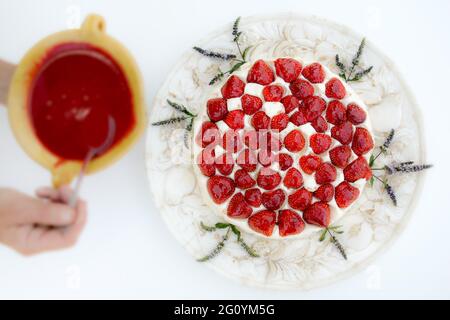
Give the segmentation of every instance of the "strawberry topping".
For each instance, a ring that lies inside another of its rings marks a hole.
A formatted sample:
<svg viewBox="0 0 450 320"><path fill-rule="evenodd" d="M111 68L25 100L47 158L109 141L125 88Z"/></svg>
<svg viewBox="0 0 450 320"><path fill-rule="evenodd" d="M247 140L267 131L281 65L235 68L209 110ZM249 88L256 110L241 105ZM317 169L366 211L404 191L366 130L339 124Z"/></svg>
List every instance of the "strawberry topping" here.
<svg viewBox="0 0 450 320"><path fill-rule="evenodd" d="M337 125L341 123L346 120L346 109L344 105L339 101L337 100L332 100L328 105L326 112L326 118L328 122L332 124Z"/></svg>
<svg viewBox="0 0 450 320"><path fill-rule="evenodd" d="M256 232L260 233L268 237L272 235L276 222L276 213L272 211L266 210L262 210L252 215L248 220L249 227Z"/></svg>
<svg viewBox="0 0 450 320"><path fill-rule="evenodd" d="M257 111L253 116L251 122L252 125L256 130L269 129L270 119L264 111Z"/></svg>
<svg viewBox="0 0 450 320"><path fill-rule="evenodd" d="M266 190L272 190L278 186L279 185L281 181L281 177L279 173L275 171L270 168L262 168L258 174L257 179L258 186Z"/></svg>
<svg viewBox="0 0 450 320"><path fill-rule="evenodd" d="M334 195L334 188L332 184L326 184L322 185L313 193L314 197L318 199L322 202L327 203L331 201L333 199Z"/></svg>
<svg viewBox="0 0 450 320"><path fill-rule="evenodd" d="M304 68L302 72L302 75L308 80L312 83L322 83L325 79L325 72L321 64L317 63L312 63Z"/></svg>
<svg viewBox="0 0 450 320"><path fill-rule="evenodd" d="M335 199L337 204L339 208L345 208L349 206L358 198L360 193L358 188L352 186L349 182L345 181L342 181L335 189Z"/></svg>
<svg viewBox="0 0 450 320"><path fill-rule="evenodd" d="M304 99L300 107L300 111L304 111L303 112L308 122L312 121L322 114L322 113L326 108L326 104L325 100L320 97L316 96L311 96Z"/></svg>
<svg viewBox="0 0 450 320"><path fill-rule="evenodd" d="M298 111L294 113L290 116L290 122L298 126L300 126L307 123L308 122L303 112L299 111Z"/></svg>
<svg viewBox="0 0 450 320"><path fill-rule="evenodd" d="M289 117L286 113L282 113L277 115L276 115L272 118L271 123L271 129L280 131L284 130L287 126L289 122Z"/></svg>
<svg viewBox="0 0 450 320"><path fill-rule="evenodd" d="M227 210L227 215L230 217L238 219L245 219L251 216L253 210L250 205L246 202L243 194L241 193L236 193L231 199L228 205Z"/></svg>
<svg viewBox="0 0 450 320"><path fill-rule="evenodd" d="M250 115L251 115L260 110L263 104L262 100L258 97L252 95L244 94L241 98L241 100L242 108L245 114Z"/></svg>
<svg viewBox="0 0 450 320"><path fill-rule="evenodd" d="M233 170L234 166L234 162L231 154L224 153L216 158L215 163L216 161L216 166L217 170L223 175L226 176L230 174Z"/></svg>
<svg viewBox="0 0 450 320"><path fill-rule="evenodd" d="M326 84L326 96L333 99L342 99L344 98L346 94L346 90L344 86L340 80L336 78L331 78Z"/></svg>
<svg viewBox="0 0 450 320"><path fill-rule="evenodd" d="M315 155L311 154L310 155L306 155L301 157L299 161L299 164L303 171L307 174L311 174L315 172L318 168L322 162L321 158Z"/></svg>
<svg viewBox="0 0 450 320"><path fill-rule="evenodd" d="M243 169L240 169L235 172L234 177L235 183L238 188L243 189L247 189L252 187L255 186L256 182L250 175L247 171Z"/></svg>
<svg viewBox="0 0 450 320"><path fill-rule="evenodd" d="M351 143L353 135L353 128L352 124L348 121L344 121L344 122L340 124L333 127L332 126L331 132L331 136L342 144L347 145Z"/></svg>
<svg viewBox="0 0 450 320"><path fill-rule="evenodd" d="M374 146L373 140L371 135L367 129L359 127L357 127L354 136L353 135L352 149L356 155L363 155L372 150Z"/></svg>
<svg viewBox="0 0 450 320"><path fill-rule="evenodd" d="M214 142L219 142L220 140L220 133L218 128L216 124L207 121L202 124L201 129L198 134L197 133L196 140L197 144L204 148L213 143Z"/></svg>
<svg viewBox="0 0 450 320"><path fill-rule="evenodd" d="M225 132L222 138L222 144L223 150L224 148L227 153L235 153L239 151L243 148L243 145L240 136L238 132L234 130L230 130L226 132Z"/></svg>
<svg viewBox="0 0 450 320"><path fill-rule="evenodd" d="M300 104L299 100L294 96L292 95L286 95L288 96L283 97L281 101L285 109L285 113L288 114L292 112L294 110L299 108Z"/></svg>
<svg viewBox="0 0 450 320"><path fill-rule="evenodd" d="M276 210L280 208L284 203L286 197L284 192L280 189L277 189L273 191L264 192L262 195L262 205L269 210Z"/></svg>
<svg viewBox="0 0 450 320"><path fill-rule="evenodd" d="M206 149L203 149L201 153L200 152L197 158L197 164L199 168L203 175L210 177L214 175L216 170L215 167L215 158L214 160L215 154L214 149L210 150Z"/></svg>
<svg viewBox="0 0 450 320"><path fill-rule="evenodd" d="M303 217L306 222L317 226L327 228L330 222L330 209L328 204L320 202L316 202L308 207L303 213Z"/></svg>
<svg viewBox="0 0 450 320"><path fill-rule="evenodd" d="M227 199L231 197L235 190L235 185L234 181L230 178L221 176L213 176L208 179L207 184L207 188L210 195L214 202L218 204L224 203Z"/></svg>
<svg viewBox="0 0 450 320"><path fill-rule="evenodd" d="M299 234L304 230L305 224L300 215L292 210L280 210L278 217L279 235L282 237Z"/></svg>
<svg viewBox="0 0 450 320"><path fill-rule="evenodd" d="M244 128L245 124L244 123L244 112L241 110L234 110L232 111L231 111L226 115L225 122L230 128L235 130Z"/></svg>
<svg viewBox="0 0 450 320"><path fill-rule="evenodd" d="M350 182L354 182L360 179L364 179L369 180L372 176L372 172L370 167L367 161L364 157L359 157L347 166L345 167L344 172L344 176L345 180Z"/></svg>
<svg viewBox="0 0 450 320"><path fill-rule="evenodd" d="M277 102L281 101L282 98L284 93L284 88L279 85L268 85L270 86L266 86L263 90L262 93L266 102Z"/></svg>
<svg viewBox="0 0 450 320"><path fill-rule="evenodd" d="M346 112L347 118L352 124L357 125L363 123L366 119L366 113L360 106L355 103L351 103L347 105L347 110Z"/></svg>
<svg viewBox="0 0 450 320"><path fill-rule="evenodd" d="M315 132L322 133L328 130L328 124L326 120L321 115L311 122L312 127L317 131Z"/></svg>
<svg viewBox="0 0 450 320"><path fill-rule="evenodd" d="M348 165L352 152L351 153L351 148L348 146L337 146L329 151L329 153L330 159L333 165L340 168L344 168Z"/></svg>
<svg viewBox="0 0 450 320"><path fill-rule="evenodd" d="M224 119L228 112L227 106L227 102L225 99L221 98L214 98L216 99L212 99L208 100L207 105L207 113L211 121L216 122Z"/></svg>
<svg viewBox="0 0 450 320"><path fill-rule="evenodd" d="M288 196L288 202L290 206L294 209L303 211L304 210L311 204L312 198L312 193L305 189L306 188L301 188L292 194Z"/></svg>
<svg viewBox="0 0 450 320"><path fill-rule="evenodd" d="M255 154L251 151L248 149L244 149L239 155L236 161L239 166L248 172L250 172L255 171L255 170L257 166L257 158Z"/></svg>
<svg viewBox="0 0 450 320"><path fill-rule="evenodd" d="M303 184L303 177L300 171L295 168L290 168L287 172L283 180L284 185L288 188L292 189L296 189L300 188Z"/></svg>
<svg viewBox="0 0 450 320"><path fill-rule="evenodd" d="M301 72L302 68L302 64L296 60L291 58L280 58L276 60L275 59L274 65L275 63L276 74L284 80L284 81L289 83L297 79Z"/></svg>
<svg viewBox="0 0 450 320"><path fill-rule="evenodd" d="M328 150L331 145L332 141L331 137L326 134L321 133L317 133L310 136L310 146L314 152L314 153L319 154L320 154Z"/></svg>
<svg viewBox="0 0 450 320"><path fill-rule="evenodd" d="M223 98L227 99L239 97L243 95L244 94L245 84L240 78L234 75L232 75L223 86L221 89L221 91Z"/></svg>
<svg viewBox="0 0 450 320"><path fill-rule="evenodd" d="M301 100L314 95L314 88L308 81L301 79L296 79L291 83L289 87L293 95L297 98Z"/></svg>
<svg viewBox="0 0 450 320"><path fill-rule="evenodd" d="M262 194L259 188L252 188L254 189L249 189L245 191L245 199L250 205L254 207L258 207L261 206L262 202Z"/></svg>
<svg viewBox="0 0 450 320"><path fill-rule="evenodd" d="M317 184L321 185L330 183L336 180L337 176L337 171L335 167L331 163L325 162L320 165L315 174L315 180Z"/></svg>
<svg viewBox="0 0 450 320"><path fill-rule="evenodd" d="M279 154L278 155L278 159L279 165L281 170L284 171L290 168L293 164L293 159L289 154L281 153Z"/></svg>
<svg viewBox="0 0 450 320"><path fill-rule="evenodd" d="M305 144L305 140L302 134L299 130L292 130L284 139L284 144L287 150L291 151L292 152L299 152L304 148Z"/></svg>
<svg viewBox="0 0 450 320"><path fill-rule="evenodd" d="M267 85L271 83L275 80L275 76L272 70L269 65L262 60L257 60L251 68L248 74L247 81L249 83L257 83L261 85Z"/></svg>

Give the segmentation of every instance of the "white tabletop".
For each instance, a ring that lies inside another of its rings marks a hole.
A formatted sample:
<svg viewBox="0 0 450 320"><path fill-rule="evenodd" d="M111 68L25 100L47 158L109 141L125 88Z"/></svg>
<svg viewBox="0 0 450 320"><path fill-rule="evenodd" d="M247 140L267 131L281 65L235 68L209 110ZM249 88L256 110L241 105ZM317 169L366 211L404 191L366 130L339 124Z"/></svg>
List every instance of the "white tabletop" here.
<svg viewBox="0 0 450 320"><path fill-rule="evenodd" d="M424 117L428 159L437 166L428 173L425 189L415 213L405 232L389 251L362 273L330 286L306 292L296 291L266 291L241 286L218 275L189 256L168 232L151 199L144 163L144 139L140 141L126 157L109 169L86 179L81 195L89 201L89 222L80 240L74 249L25 258L0 245L0 298L218 298L279 299L346 298L450 298L450 242L447 237L450 227L449 180L450 101L449 97L450 45L448 39L450 4L447 0L401 2L397 1L322 1L284 0L268 2L252 0L242 1L228 0L221 3L214 1L85 1L17 0L0 2L0 57L16 63L29 47L47 34L69 27L77 26L87 13L96 12L107 18L109 33L120 40L133 52L144 74L147 105L151 105L152 98L179 56L210 31L241 16L293 11L319 15L349 26L365 35L396 62L416 96ZM38 186L49 184L49 174L26 157L15 141L8 125L6 109L0 108L0 186L8 186L30 193Z"/></svg>

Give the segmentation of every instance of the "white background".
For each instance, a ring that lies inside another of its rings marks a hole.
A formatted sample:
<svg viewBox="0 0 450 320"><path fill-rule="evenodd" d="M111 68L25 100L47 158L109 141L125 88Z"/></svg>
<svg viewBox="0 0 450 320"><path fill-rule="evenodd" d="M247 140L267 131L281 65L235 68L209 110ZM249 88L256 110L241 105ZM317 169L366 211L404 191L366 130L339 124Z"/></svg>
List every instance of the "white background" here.
<svg viewBox="0 0 450 320"><path fill-rule="evenodd" d="M134 54L143 72L148 106L171 68L181 54L214 29L232 21L239 15L243 16L291 11L319 15L347 25L365 35L396 62L416 96L424 116L428 159L437 166L428 172L425 188L413 217L405 232L389 251L376 260L373 266L351 278L327 287L306 292L296 291L268 291L241 286L216 274L189 256L170 234L159 215L150 196L144 161L144 139L121 161L107 170L86 180L82 193L89 203L89 222L77 246L71 250L24 258L0 245L0 298L238 298L261 299L394 298L450 298L450 183L450 141L450 96L450 37L450 2L446 0L412 1L318 1L289 0L267 1L234 0L214 1L130 1L62 1L14 1L0 0L0 57L16 63L31 45L48 34L58 30L79 25L80 19L90 12L101 13L107 20L109 33L123 42ZM29 160L13 139L7 120L7 110L0 108L0 185L12 187L30 193L38 186L48 184L50 180L47 172Z"/></svg>

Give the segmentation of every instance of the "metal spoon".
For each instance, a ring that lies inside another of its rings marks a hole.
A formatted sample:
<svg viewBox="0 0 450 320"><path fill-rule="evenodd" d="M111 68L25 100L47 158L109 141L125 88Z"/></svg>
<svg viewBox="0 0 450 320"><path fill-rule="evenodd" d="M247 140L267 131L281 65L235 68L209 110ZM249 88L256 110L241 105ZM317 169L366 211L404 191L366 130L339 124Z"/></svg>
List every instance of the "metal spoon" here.
<svg viewBox="0 0 450 320"><path fill-rule="evenodd" d="M100 154L110 147L113 142L116 130L116 125L115 121L112 116L108 116L108 133L106 138L104 142L100 146L96 147L92 147L88 152L83 162L82 168L78 176L76 181L75 188L69 200L68 205L73 208L76 206L77 201L84 176L86 172L87 167L90 162L96 155Z"/></svg>

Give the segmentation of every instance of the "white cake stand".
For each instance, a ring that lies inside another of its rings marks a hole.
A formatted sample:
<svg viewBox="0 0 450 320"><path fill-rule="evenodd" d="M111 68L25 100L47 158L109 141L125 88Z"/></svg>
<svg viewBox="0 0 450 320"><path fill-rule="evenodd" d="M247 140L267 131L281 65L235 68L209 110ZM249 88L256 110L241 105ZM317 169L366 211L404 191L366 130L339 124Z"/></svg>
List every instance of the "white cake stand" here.
<svg viewBox="0 0 450 320"><path fill-rule="evenodd" d="M353 207L339 222L346 233L338 237L346 249L349 258L346 262L329 241L318 242L319 233L295 240L269 240L249 234L243 234L245 241L254 247L261 257L252 259L231 237L221 255L204 264L218 272L243 284L267 288L286 289L307 289L325 285L352 275L366 267L400 235L410 218L423 186L424 175L395 176L390 181L398 196L398 207L393 206L380 184L376 183L372 188L368 186ZM202 200L193 169L191 151L184 144L184 129L180 127L148 127L146 161L152 194L163 219L175 237L195 259L207 254L224 235L220 232L208 233L200 228L200 222L211 224L221 221ZM373 71L361 81L349 83L368 106L377 146L381 144L392 127L397 131L388 155L381 158L380 165L394 161L414 160L420 162L425 162L425 152L421 116L413 96L392 62L368 41L361 64L367 66L374 65ZM344 26L317 17L291 14L279 14L270 16L243 18L241 24L244 45L253 45L249 59L271 59L282 56L299 56L307 60L317 60L338 73L334 62L337 52L343 60L350 61L363 37ZM193 51L189 51L182 56L169 75L155 98L150 116L150 123L174 116L174 110L167 105L166 98L185 104L194 113L204 107L203 99L209 90L208 83L217 71L220 63L204 57ZM213 33L194 45L229 52L233 50L230 24Z"/></svg>

